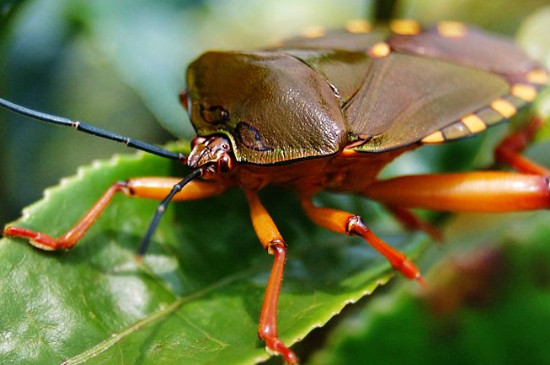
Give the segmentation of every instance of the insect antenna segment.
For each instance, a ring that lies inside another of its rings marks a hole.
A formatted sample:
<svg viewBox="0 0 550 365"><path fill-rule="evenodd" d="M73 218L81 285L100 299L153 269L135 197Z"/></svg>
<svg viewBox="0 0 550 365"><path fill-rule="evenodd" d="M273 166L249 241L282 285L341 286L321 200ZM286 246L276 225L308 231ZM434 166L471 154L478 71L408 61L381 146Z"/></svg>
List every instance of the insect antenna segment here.
<svg viewBox="0 0 550 365"><path fill-rule="evenodd" d="M115 133L83 122L70 119L45 113L24 107L1 98L0 99L0 106L19 114L27 116L34 119L48 123L75 128L77 130L89 134L118 142L123 143L129 147L140 150L166 158L176 160L185 164L186 158L185 154L173 152L151 144Z"/></svg>

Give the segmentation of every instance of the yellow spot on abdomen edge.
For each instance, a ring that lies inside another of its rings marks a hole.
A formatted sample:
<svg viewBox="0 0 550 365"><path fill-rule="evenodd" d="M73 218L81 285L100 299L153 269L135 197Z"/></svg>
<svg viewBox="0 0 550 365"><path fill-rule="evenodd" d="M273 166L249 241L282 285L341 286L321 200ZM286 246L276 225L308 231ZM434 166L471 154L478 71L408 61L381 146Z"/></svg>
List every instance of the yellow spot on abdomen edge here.
<svg viewBox="0 0 550 365"><path fill-rule="evenodd" d="M527 73L526 77L528 82L537 84L541 84L543 85L548 83L549 82L549 78L548 74L545 70L537 69L539 70L534 70Z"/></svg>
<svg viewBox="0 0 550 365"><path fill-rule="evenodd" d="M510 93L515 96L525 101L530 102L534 101L537 95L537 91L535 87L531 85L525 84L516 84L512 86Z"/></svg>
<svg viewBox="0 0 550 365"><path fill-rule="evenodd" d="M368 53L372 56L378 58L380 58L388 56L391 51L390 47L387 43L383 42L379 42L374 45L369 49Z"/></svg>
<svg viewBox="0 0 550 365"><path fill-rule="evenodd" d="M516 114L517 110L514 105L513 106L510 102L503 99L495 99L490 105L492 109L493 109L505 118L509 118Z"/></svg>
<svg viewBox="0 0 550 365"><path fill-rule="evenodd" d="M404 19L399 20L394 20L390 22L390 27L391 31L397 34L404 35L415 35L419 33L421 29L420 25L416 21L412 20Z"/></svg>
<svg viewBox="0 0 550 365"><path fill-rule="evenodd" d="M441 143L445 141L445 139L442 132L440 131L436 131L425 137L420 141L423 143L429 144L436 143Z"/></svg>
<svg viewBox="0 0 550 365"><path fill-rule="evenodd" d="M303 29L303 36L310 39L323 37L326 33L326 31L324 27L320 26L309 26Z"/></svg>
<svg viewBox="0 0 550 365"><path fill-rule="evenodd" d="M473 133L478 133L486 129L487 127L486 125L480 117L476 115L472 114L466 116L461 119L462 123Z"/></svg>
<svg viewBox="0 0 550 365"><path fill-rule="evenodd" d="M463 37L467 34L467 29L465 25L459 22L451 21L442 21L438 23L437 28L438 31L441 36L451 38L458 38Z"/></svg>
<svg viewBox="0 0 550 365"><path fill-rule="evenodd" d="M371 24L367 20L359 19L352 19L347 22L346 27L345 27L348 32L353 33L366 33L370 32L372 28Z"/></svg>

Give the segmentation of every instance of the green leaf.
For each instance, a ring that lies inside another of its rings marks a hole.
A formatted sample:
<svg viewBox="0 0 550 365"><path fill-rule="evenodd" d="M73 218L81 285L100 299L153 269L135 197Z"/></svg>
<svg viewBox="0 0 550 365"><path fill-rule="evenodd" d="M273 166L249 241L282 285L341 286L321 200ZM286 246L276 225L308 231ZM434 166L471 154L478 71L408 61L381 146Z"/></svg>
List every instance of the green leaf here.
<svg viewBox="0 0 550 365"><path fill-rule="evenodd" d="M68 252L41 252L20 239L1 239L0 244L0 358L6 363L31 364L81 364L252 364L268 357L256 335L258 317L272 258L261 249L249 221L248 210L242 193L236 189L222 196L200 201L173 204L156 233L142 266L133 260L136 249L158 202L117 196L81 242ZM362 242L317 228L305 218L293 196L284 190L269 189L262 196L289 244L289 255L279 310L279 332L283 340L292 345L315 327L321 326L350 302L354 302L388 280L392 275L389 265ZM136 155L123 155L80 169L77 176L63 180L60 186L47 190L43 200L25 209L23 218L12 224L44 231L55 236L67 230L113 182L133 176L154 175L184 175L172 162L140 153ZM422 234L410 237L384 235L387 240L414 257L428 241ZM323 196L320 200L360 213L372 212L372 207L358 199Z"/></svg>

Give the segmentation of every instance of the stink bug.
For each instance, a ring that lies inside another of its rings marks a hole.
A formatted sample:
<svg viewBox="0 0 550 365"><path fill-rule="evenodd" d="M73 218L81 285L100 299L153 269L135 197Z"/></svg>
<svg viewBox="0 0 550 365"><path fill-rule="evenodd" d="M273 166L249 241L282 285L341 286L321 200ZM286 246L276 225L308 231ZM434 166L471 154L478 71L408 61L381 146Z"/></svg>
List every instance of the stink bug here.
<svg viewBox="0 0 550 365"><path fill-rule="evenodd" d="M424 29L413 21L394 21L388 31L371 32L367 22L354 22L348 29L325 34L315 33L286 41L274 47L258 51L232 52L208 52L192 63L187 70L187 91L181 93L181 102L189 114L197 136L191 143L191 153L184 155L112 133L87 124L45 114L2 100L1 105L16 112L47 122L70 126L87 133L124 143L131 147L181 162L192 170L185 178L137 177L114 183L75 226L57 239L33 229L7 225L4 230L4 236L25 238L42 250L70 249L81 239L117 193L161 201L138 249L139 258L145 253L161 217L170 201L201 199L220 194L234 187L244 190L249 206L253 226L263 247L274 259L260 315L259 334L269 351L279 354L291 365L298 362L294 353L279 338L277 330L277 307L287 253L286 243L256 193L268 185L281 185L295 192L307 216L318 225L338 233L361 237L389 261L394 268L408 278L423 282L419 270L404 254L388 245L366 226L361 217L351 212L313 205L313 196L323 190L358 194L385 204L405 223L432 232L428 225L415 219L407 208L424 208L436 210L497 212L547 208L549 199L548 170L519 156L541 123L536 117L525 129L511 135L497 148L496 157L516 169L518 173L492 171L450 174L405 176L388 180L378 180L378 172L397 156L426 144L444 143L474 135L515 115L517 111L534 101L540 89L548 83L548 73L509 41L454 22L440 22L435 27Z"/></svg>

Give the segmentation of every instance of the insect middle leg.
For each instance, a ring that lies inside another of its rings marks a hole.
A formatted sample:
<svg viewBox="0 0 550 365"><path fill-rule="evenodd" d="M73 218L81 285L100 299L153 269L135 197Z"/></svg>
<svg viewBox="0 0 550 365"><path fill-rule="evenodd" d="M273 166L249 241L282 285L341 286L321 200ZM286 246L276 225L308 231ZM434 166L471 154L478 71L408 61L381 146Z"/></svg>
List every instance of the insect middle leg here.
<svg viewBox="0 0 550 365"><path fill-rule="evenodd" d="M161 177L142 177L114 183L105 192L86 214L71 228L65 233L57 238L52 237L43 232L39 232L25 228L10 226L4 227L3 236L27 238L33 246L47 251L65 249L69 249L75 245L84 235L110 203L116 193L122 193L127 196L160 200L164 199L171 190L171 188L181 180L177 178ZM179 201L200 199L220 194L227 190L226 186L221 184L208 182L196 181L190 181L173 199Z"/></svg>
<svg viewBox="0 0 550 365"><path fill-rule="evenodd" d="M279 297L287 253L287 247L273 220L259 199L256 192L246 191L246 196L248 200L253 226L258 237L261 243L268 253L274 255L274 260L265 293L260 316L258 334L261 339L265 341L266 347L270 352L274 352L279 354L285 359L286 363L291 365L298 364L297 356L288 348L284 344L278 337L277 330L277 310Z"/></svg>
<svg viewBox="0 0 550 365"><path fill-rule="evenodd" d="M315 206L312 201L310 196L305 195L300 197L301 204L304 210L311 220L317 224L335 232L350 235L356 235L361 237L373 247L377 251L384 256L393 267L406 277L410 279L415 279L422 283L422 278L418 269L405 255L388 244L374 234L364 223L361 217L348 212L329 208Z"/></svg>

